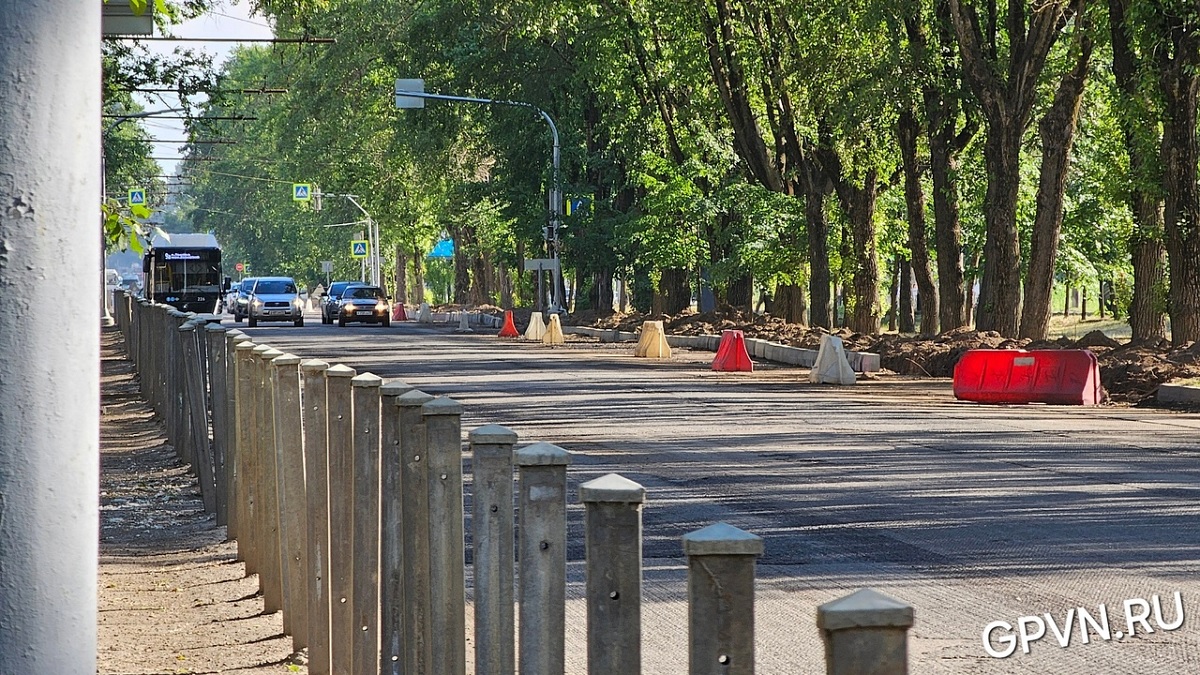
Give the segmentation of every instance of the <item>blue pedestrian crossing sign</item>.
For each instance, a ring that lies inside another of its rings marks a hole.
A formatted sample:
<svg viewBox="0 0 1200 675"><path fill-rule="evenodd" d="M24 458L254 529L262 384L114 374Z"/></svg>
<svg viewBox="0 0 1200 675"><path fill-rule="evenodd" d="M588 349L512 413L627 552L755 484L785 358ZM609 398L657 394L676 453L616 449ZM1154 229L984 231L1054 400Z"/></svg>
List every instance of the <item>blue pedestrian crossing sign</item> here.
<svg viewBox="0 0 1200 675"><path fill-rule="evenodd" d="M310 201L312 196L311 184L297 183L292 185L293 193L293 201Z"/></svg>
<svg viewBox="0 0 1200 675"><path fill-rule="evenodd" d="M589 204L589 200L585 198L567 198L565 206L565 215L571 216L586 208Z"/></svg>
<svg viewBox="0 0 1200 675"><path fill-rule="evenodd" d="M139 205L146 205L146 194L144 189L138 188L128 190L128 202L130 206Z"/></svg>
<svg viewBox="0 0 1200 675"><path fill-rule="evenodd" d="M352 252L351 254L353 258L367 258L369 249L367 240L352 240L351 245Z"/></svg>

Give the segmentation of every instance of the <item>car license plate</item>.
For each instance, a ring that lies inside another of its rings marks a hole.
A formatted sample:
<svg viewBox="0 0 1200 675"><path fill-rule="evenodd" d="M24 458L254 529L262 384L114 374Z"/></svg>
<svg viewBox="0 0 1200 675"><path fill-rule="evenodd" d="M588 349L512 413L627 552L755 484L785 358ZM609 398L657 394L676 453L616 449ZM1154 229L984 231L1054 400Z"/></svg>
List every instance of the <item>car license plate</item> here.
<svg viewBox="0 0 1200 675"><path fill-rule="evenodd" d="M281 315L285 313L281 310L270 310L265 313L268 315Z"/></svg>
<svg viewBox="0 0 1200 675"><path fill-rule="evenodd" d="M368 310L366 311L361 310L356 312L357 316L371 316L373 312Z"/></svg>

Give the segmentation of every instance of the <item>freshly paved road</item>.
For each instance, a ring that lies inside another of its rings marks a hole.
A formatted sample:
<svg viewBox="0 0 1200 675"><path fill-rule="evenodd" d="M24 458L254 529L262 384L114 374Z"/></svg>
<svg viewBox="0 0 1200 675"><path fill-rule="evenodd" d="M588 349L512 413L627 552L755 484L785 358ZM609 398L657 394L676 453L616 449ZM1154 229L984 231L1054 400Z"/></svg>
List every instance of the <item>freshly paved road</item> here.
<svg viewBox="0 0 1200 675"><path fill-rule="evenodd" d="M766 552L759 561L756 622L759 674L823 673L822 650L814 619L816 606L868 585L914 605L917 622L909 637L913 673L1200 673L1200 542L1197 524L1200 513L1200 415L1118 407L981 406L954 402L947 381L889 378L845 388L808 385L805 370L764 365L754 374L711 373L711 354L680 352L669 362L634 359L629 345L569 344L558 349L407 323L387 328L322 326L314 318L305 329L270 326L244 330L257 341L298 354L402 380L430 393L454 397L465 405L464 429L495 422L516 430L523 441L548 440L573 452L571 501L578 483L614 471L642 484L649 490L645 508L644 673L680 673L686 662L686 590L680 535L721 520L764 537ZM1115 637L1082 643L1077 619L1067 648L1060 647L1048 627L1045 638L1003 660L988 656L979 637L988 622L1049 613L1061 624L1080 606L1096 616L1105 604ZM585 673L581 508L571 504L568 673ZM1162 595L1163 623L1174 623L1174 592L1181 592L1187 616L1179 629L1148 634L1116 640L1115 631L1126 631L1124 600Z"/></svg>

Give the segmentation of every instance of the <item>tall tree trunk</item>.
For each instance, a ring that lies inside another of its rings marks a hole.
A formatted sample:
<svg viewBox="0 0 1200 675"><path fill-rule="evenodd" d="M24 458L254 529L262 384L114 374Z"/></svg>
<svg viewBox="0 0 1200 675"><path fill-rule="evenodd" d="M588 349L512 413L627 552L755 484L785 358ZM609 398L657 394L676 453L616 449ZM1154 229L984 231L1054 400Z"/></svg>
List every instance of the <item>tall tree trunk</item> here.
<svg viewBox="0 0 1200 675"><path fill-rule="evenodd" d="M984 203L986 232L983 254L983 269L977 309L977 329L983 331L992 330L1009 337L1017 335L1020 300L1020 269L1021 265L1016 213L1020 181L1020 154L1024 125L1021 121L1008 117L989 121L990 127L985 145L985 161L988 184Z"/></svg>
<svg viewBox="0 0 1200 675"><path fill-rule="evenodd" d="M880 330L879 284L878 257L876 251L876 235L874 223L875 206L877 198L877 177L875 169L870 169L862 188L847 186L843 200L849 223L850 237L853 249L851 258L853 267L851 284L853 289L852 305L847 322L849 327L857 333L878 334Z"/></svg>
<svg viewBox="0 0 1200 675"><path fill-rule="evenodd" d="M898 262L899 267L898 294L898 324L900 333L912 333L916 330L915 325L914 306L912 300L913 268L909 260L899 257Z"/></svg>
<svg viewBox="0 0 1200 675"><path fill-rule="evenodd" d="M673 315L681 313L690 306L690 291L688 270L684 268L666 268L661 271L659 290L662 302L661 309L662 313Z"/></svg>
<svg viewBox="0 0 1200 675"><path fill-rule="evenodd" d="M1161 145L1156 125L1143 123L1151 110L1139 88L1142 66L1132 48L1125 10L1130 0L1109 0L1110 24L1114 79L1125 104L1114 107L1122 128L1124 144L1130 162L1129 201L1134 227L1129 242L1134 278L1133 293L1129 309L1129 319L1133 341L1157 340L1163 338L1166 332L1165 295L1166 253L1163 243L1163 204L1160 198L1144 187L1148 184L1161 184L1157 158L1143 148ZM1146 136L1152 134L1153 143L1147 142Z"/></svg>
<svg viewBox="0 0 1200 675"><path fill-rule="evenodd" d="M921 335L932 335L938 333L939 307L938 295L929 264L925 216L925 201L917 155L917 142L920 131L919 125L912 110L902 110L898 123L898 135L903 167L909 246L911 257L911 272L917 284L921 309ZM913 332L911 327L902 332Z"/></svg>
<svg viewBox="0 0 1200 675"><path fill-rule="evenodd" d="M1165 106L1161 159L1163 170L1164 220L1170 279L1169 308L1171 321L1172 343L1177 345L1200 340L1200 188L1197 184L1200 149L1197 136L1197 102L1200 91L1200 26L1193 25L1189 28L1172 25L1171 37L1175 54L1160 72ZM1183 21L1176 16L1171 21Z"/></svg>
<svg viewBox="0 0 1200 675"><path fill-rule="evenodd" d="M806 308L804 288L798 284L786 283L778 283L776 287L770 309L772 314L790 323L806 324Z"/></svg>
<svg viewBox="0 0 1200 675"><path fill-rule="evenodd" d="M425 302L424 264L425 260L422 250L418 247L414 246L413 251L414 283L410 291L410 301L419 304Z"/></svg>
<svg viewBox="0 0 1200 675"><path fill-rule="evenodd" d="M394 298L397 303L404 303L408 301L408 276L407 272L408 256L405 252L405 246L402 244L396 244L395 249L395 283Z"/></svg>
<svg viewBox="0 0 1200 675"><path fill-rule="evenodd" d="M1064 198L1071 151L1092 47L1090 39L1083 35L1075 66L1071 72L1061 80L1053 102L1039 123L1039 133L1042 143L1042 158L1028 270L1025 285L1019 337L1038 340L1047 338L1055 267L1063 218Z"/></svg>
<svg viewBox="0 0 1200 675"><path fill-rule="evenodd" d="M806 232L807 236L810 270L810 288L811 300L810 319L811 325L831 329L834 324L831 291L832 277L828 244L829 228L824 209L824 193L818 190L806 190L805 201Z"/></svg>
<svg viewBox="0 0 1200 675"><path fill-rule="evenodd" d="M742 311L749 312L753 310L753 276L748 273L743 273L730 280L725 292L724 302Z"/></svg>

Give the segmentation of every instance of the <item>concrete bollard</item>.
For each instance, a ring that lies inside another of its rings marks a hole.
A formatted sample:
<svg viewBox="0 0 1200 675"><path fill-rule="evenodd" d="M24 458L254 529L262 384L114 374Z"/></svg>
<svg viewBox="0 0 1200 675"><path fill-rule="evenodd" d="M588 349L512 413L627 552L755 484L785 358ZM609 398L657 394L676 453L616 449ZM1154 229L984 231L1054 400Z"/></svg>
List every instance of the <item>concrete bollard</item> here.
<svg viewBox="0 0 1200 675"><path fill-rule="evenodd" d="M474 626L476 675L504 674L510 675L514 672L515 658L513 642L515 633L513 600L514 596L513 447L517 440L517 433L498 425L489 425L472 430L468 435L471 449L473 476L473 560L475 597L474 608Z"/></svg>
<svg viewBox="0 0 1200 675"><path fill-rule="evenodd" d="M432 315L430 307L427 303L421 303L418 310L417 320L418 322L427 324L432 323Z"/></svg>
<svg viewBox="0 0 1200 675"><path fill-rule="evenodd" d="M663 321L644 321L639 337L639 341L634 350L635 357L669 359L672 355L672 351L667 341Z"/></svg>
<svg viewBox="0 0 1200 675"><path fill-rule="evenodd" d="M429 625L432 638L432 655L431 672L441 675L465 675L465 574L461 422L462 406L448 397L439 397L425 404L422 408L427 433L430 552L430 602Z"/></svg>
<svg viewBox="0 0 1200 675"><path fill-rule="evenodd" d="M532 312L529 325L524 334L525 338L532 341L541 341L546 333L546 328L541 312Z"/></svg>
<svg viewBox="0 0 1200 675"><path fill-rule="evenodd" d="M402 455L401 446L402 428L397 403L400 396L414 390L411 386L399 381L392 381L381 386L380 459L380 616L380 673L387 675L404 675L404 655L409 641L404 632L403 618L404 598L403 514Z"/></svg>
<svg viewBox="0 0 1200 675"><path fill-rule="evenodd" d="M208 436L208 422L205 402L206 396L198 346L197 325L191 322L185 322L178 330L184 357L183 363L185 412L188 422L185 426L191 434L189 445L194 461L191 471L197 476L205 512L216 515L216 493L212 457L209 447Z"/></svg>
<svg viewBox="0 0 1200 675"><path fill-rule="evenodd" d="M306 578L307 536L302 413L299 366L301 357L285 354L271 361L275 396L274 420L276 445L275 453L278 503L281 577L283 584L283 600L285 632L293 636L293 653L310 645Z"/></svg>
<svg viewBox="0 0 1200 675"><path fill-rule="evenodd" d="M817 622L825 647L826 675L907 675L907 633L914 623L914 614L912 606L868 588L819 606L817 613Z"/></svg>
<svg viewBox="0 0 1200 675"><path fill-rule="evenodd" d="M238 382L238 365L237 346L243 342L249 342L249 338L239 331L233 330L225 333L226 374L225 407L227 412L226 423L218 430L224 438L227 469L227 478L225 499L228 505L226 528L226 541L236 541L239 534L238 515L237 450L239 427Z"/></svg>
<svg viewBox="0 0 1200 675"><path fill-rule="evenodd" d="M227 450L225 430L228 426L226 348L226 329L219 324L206 324L204 336L208 347L209 371L209 403L211 411L212 437L212 450L215 486L216 506L216 525L221 526L228 526L228 486L231 472L227 464Z"/></svg>
<svg viewBox="0 0 1200 675"><path fill-rule="evenodd" d="M301 392L306 511L306 579L309 623L308 636L309 653L308 672L312 675L331 675L330 654L330 608L328 574L329 539L328 482L328 450L326 432L326 371L329 367L327 363L319 360L307 360L300 364L302 383Z"/></svg>
<svg viewBox="0 0 1200 675"><path fill-rule="evenodd" d="M254 350L257 346L251 340L242 340L235 345L236 380L235 384L236 396L234 407L236 423L235 436L235 481L234 501L237 526L237 559L245 563L246 576L257 573L256 561L252 551L254 544L254 509L253 492L254 488L251 472L254 439L256 435L253 431L257 423L256 394L253 377Z"/></svg>
<svg viewBox="0 0 1200 675"><path fill-rule="evenodd" d="M688 560L689 656L689 671L691 675L751 675L755 672L754 611L755 559L763 553L763 542L761 538L725 523L717 523L682 536L683 548Z"/></svg>
<svg viewBox="0 0 1200 675"><path fill-rule="evenodd" d="M329 581L331 616L330 642L331 672L340 675L351 674L355 633L352 609L353 585L353 468L352 457L354 446L352 379L357 371L338 363L325 371L326 381L329 496Z"/></svg>
<svg viewBox="0 0 1200 675"><path fill-rule="evenodd" d="M454 331L457 333L473 333L474 331L469 324L469 313L465 310L459 312L459 323L458 328Z"/></svg>
<svg viewBox="0 0 1200 675"><path fill-rule="evenodd" d="M369 372L352 378L354 418L353 481L352 497L353 529L353 587L352 608L355 632L352 672L356 675L379 675L379 536L380 464L380 411L382 379Z"/></svg>
<svg viewBox="0 0 1200 675"><path fill-rule="evenodd" d="M586 583L589 675L621 675L641 672L641 575L642 530L641 509L645 499L645 489L640 485L617 474L609 474L580 485L579 498L585 505Z"/></svg>
<svg viewBox="0 0 1200 675"><path fill-rule="evenodd" d="M283 405L278 399L279 393L274 386L271 362L284 354L281 350L270 348L257 354L261 360L258 370L261 386L259 441L256 450L256 472L255 477L260 508L256 508L260 538L259 578L264 600L264 611L269 613L284 610L284 588L283 577L277 458L278 451L275 418L275 410ZM290 618L284 618L285 632L290 632Z"/></svg>
<svg viewBox="0 0 1200 675"><path fill-rule="evenodd" d="M540 675L565 672L566 507L566 468L570 462L570 455L560 447L546 443L536 443L516 450L514 461L519 470L519 558L520 654L519 663L521 675Z"/></svg>
<svg viewBox="0 0 1200 675"><path fill-rule="evenodd" d="M394 663L397 655L404 659L404 674L432 675L436 672L432 668L432 638L430 624L430 525L428 493L429 469L427 430L421 409L435 398L417 389L398 396L396 403L400 425L402 462L401 471L402 526L404 571L403 586L404 591L403 634L409 641L406 651L390 653L389 660ZM388 641L389 652L394 641Z"/></svg>
<svg viewBox="0 0 1200 675"><path fill-rule="evenodd" d="M550 314L546 331L542 338L542 344L552 346L565 344L565 338L562 329L560 316L557 314Z"/></svg>

